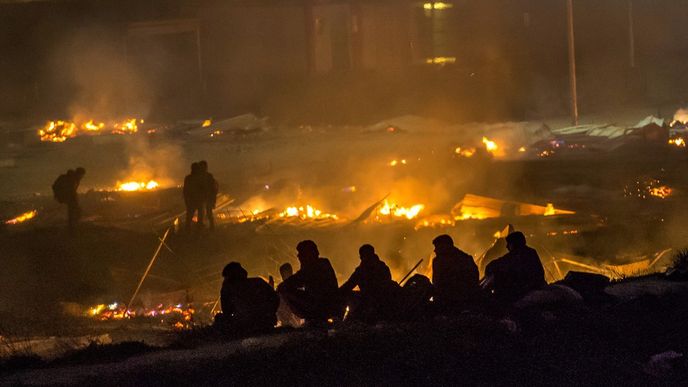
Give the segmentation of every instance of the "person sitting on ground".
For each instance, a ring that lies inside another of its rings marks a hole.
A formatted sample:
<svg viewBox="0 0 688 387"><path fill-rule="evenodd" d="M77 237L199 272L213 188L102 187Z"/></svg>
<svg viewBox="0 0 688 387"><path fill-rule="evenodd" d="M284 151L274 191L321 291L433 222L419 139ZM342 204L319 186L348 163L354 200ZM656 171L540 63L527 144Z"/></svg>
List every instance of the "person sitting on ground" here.
<svg viewBox="0 0 688 387"><path fill-rule="evenodd" d="M471 256L454 246L453 238L445 234L437 237L433 240L434 250L436 256L432 264L432 281L434 288L434 294L433 299L439 313L446 314L454 314L475 306L480 292L478 268Z"/></svg>
<svg viewBox="0 0 688 387"><path fill-rule="evenodd" d="M365 244L358 249L361 262L347 281L339 288L350 309L348 319L371 323L392 318L394 311L394 302L398 294L399 285L392 280L390 269L376 254L373 245ZM359 288L359 292L353 292L355 287Z"/></svg>
<svg viewBox="0 0 688 387"><path fill-rule="evenodd" d="M317 246L312 240L305 240L298 243L297 248L297 254L300 264L300 270L295 273L279 285L277 289L282 299L295 315L306 320L306 324L319 324L326 323L329 318L338 317L341 313L339 312L338 285L335 273L328 259L320 257Z"/></svg>
<svg viewBox="0 0 688 387"><path fill-rule="evenodd" d="M531 291L540 289L546 285L543 266L536 251L526 245L526 238L522 232L513 232L506 237L508 253L487 265L483 281L483 287L492 293L497 300L509 304L521 298Z"/></svg>
<svg viewBox="0 0 688 387"><path fill-rule="evenodd" d="M221 290L221 303L222 313L215 317L217 324L227 331L236 332L251 332L268 330L274 327L276 323L276 313L279 303L279 297L271 287L261 278L248 278L246 270L237 262L231 262L225 266L222 273L224 280Z"/></svg>

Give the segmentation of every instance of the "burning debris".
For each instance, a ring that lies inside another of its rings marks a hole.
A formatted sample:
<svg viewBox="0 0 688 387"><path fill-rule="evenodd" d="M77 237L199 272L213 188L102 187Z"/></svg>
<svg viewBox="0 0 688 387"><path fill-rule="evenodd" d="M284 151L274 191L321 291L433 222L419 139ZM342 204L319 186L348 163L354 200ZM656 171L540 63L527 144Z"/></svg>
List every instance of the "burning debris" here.
<svg viewBox="0 0 688 387"><path fill-rule="evenodd" d="M29 220L34 218L37 214L37 210L33 210L26 212L12 219L5 221L5 224L9 225L13 225L25 222Z"/></svg>
<svg viewBox="0 0 688 387"><path fill-rule="evenodd" d="M552 203L548 203L544 206L532 204L508 201L476 195L471 194L467 194L459 203L454 206L451 213L455 220L479 220L509 216L523 216L536 215L541 216L564 215L574 215L575 211L564 210L555 208Z"/></svg>
<svg viewBox="0 0 688 387"><path fill-rule="evenodd" d="M643 179L639 179L632 184L627 185L624 189L624 197L636 197L640 199L647 199L652 198L665 199L673 195L674 190L670 187L661 183L660 180L652 178L647 178Z"/></svg>
<svg viewBox="0 0 688 387"><path fill-rule="evenodd" d="M297 218L301 220L323 220L327 219L338 220L339 218L336 214L325 213L318 209L308 204L305 206L293 206L287 207L284 211L280 212L278 216L281 218Z"/></svg>
<svg viewBox="0 0 688 387"><path fill-rule="evenodd" d="M176 329L187 329L192 326L194 315L196 311L192 305L185 306L181 304L169 305L159 304L152 308L148 308L142 307L134 309L127 309L125 305L121 303L115 302L111 304L98 304L87 308L83 314L88 317L101 321L120 320L130 318L152 318L161 319L161 322L172 326Z"/></svg>
<svg viewBox="0 0 688 387"><path fill-rule="evenodd" d="M383 203L378 210L376 218L377 221L382 221L386 219L400 218L404 218L409 220L417 217L418 215L425 207L423 204L416 204L410 207L405 207L401 206L396 203L392 202L391 203L385 199Z"/></svg>
<svg viewBox="0 0 688 387"><path fill-rule="evenodd" d="M139 182L135 181L121 182L117 182L115 189L117 191L125 191L129 192L136 191L149 191L157 189L161 185L157 181L153 180L146 181L148 182L142 181Z"/></svg>
<svg viewBox="0 0 688 387"><path fill-rule="evenodd" d="M82 134L101 134L105 132L106 128L110 128L110 133L115 134L133 134L138 132L138 124L143 124L145 120L141 120L134 118L130 118L121 122L115 123L109 126L102 122L97 122L92 119L79 124L71 121L56 120L47 122L45 126L37 131L41 141L46 142L65 142L67 139L76 137Z"/></svg>

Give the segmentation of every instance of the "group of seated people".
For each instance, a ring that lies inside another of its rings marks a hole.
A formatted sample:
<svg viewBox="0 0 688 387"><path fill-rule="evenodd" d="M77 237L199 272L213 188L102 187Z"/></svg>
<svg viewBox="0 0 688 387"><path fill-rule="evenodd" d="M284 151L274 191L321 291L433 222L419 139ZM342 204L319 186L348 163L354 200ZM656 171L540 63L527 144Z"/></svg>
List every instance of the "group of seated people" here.
<svg viewBox="0 0 688 387"><path fill-rule="evenodd" d="M370 323L427 318L438 314L451 315L480 308L487 304L507 306L518 300L531 291L539 289L546 285L543 267L536 251L527 246L524 233L513 232L506 237L507 254L490 262L485 268L485 277L480 281L478 267L471 256L457 248L449 235L440 235L433 240L435 257L432 263L432 280L417 273L402 286L393 280L388 266L378 257L373 246L367 243L359 248L360 264L346 282L339 286L333 267L327 258L321 257L317 245L311 240L300 241L296 248L301 269L292 274L291 266L287 263L280 268L283 280L276 289L261 278L250 278L239 263L231 262L223 270L224 281L221 292L221 313L216 316L216 326L235 331L256 331L274 327L279 320L282 325L322 325L329 321L346 319Z"/></svg>

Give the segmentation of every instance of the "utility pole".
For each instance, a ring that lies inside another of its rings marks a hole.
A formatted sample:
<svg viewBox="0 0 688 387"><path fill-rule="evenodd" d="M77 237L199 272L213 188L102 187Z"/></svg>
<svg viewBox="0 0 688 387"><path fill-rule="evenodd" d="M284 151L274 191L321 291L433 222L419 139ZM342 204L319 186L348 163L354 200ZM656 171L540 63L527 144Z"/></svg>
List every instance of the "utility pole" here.
<svg viewBox="0 0 688 387"><path fill-rule="evenodd" d="M628 0L628 22L629 30L628 28L629 34L629 63L631 68L635 68L636 64L635 53L635 42L634 29L633 6L633 0Z"/></svg>
<svg viewBox="0 0 688 387"><path fill-rule="evenodd" d="M574 26L573 21L573 0L567 0L567 14L568 36L568 46L569 68L570 91L571 107L571 116L573 125L577 126L579 122L578 108L577 91L576 66L575 51Z"/></svg>

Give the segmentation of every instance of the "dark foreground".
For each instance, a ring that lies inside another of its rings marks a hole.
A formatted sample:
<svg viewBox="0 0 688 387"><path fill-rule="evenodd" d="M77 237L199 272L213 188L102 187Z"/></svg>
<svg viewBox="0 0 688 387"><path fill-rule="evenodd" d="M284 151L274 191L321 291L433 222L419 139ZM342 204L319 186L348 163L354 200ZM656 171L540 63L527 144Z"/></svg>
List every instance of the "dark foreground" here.
<svg viewBox="0 0 688 387"><path fill-rule="evenodd" d="M509 320L496 317L466 314L452 319L440 318L412 324L382 324L372 327L344 325L324 330L283 331L256 337L239 339L223 338L208 329L182 334L174 347L157 350L142 345L130 344L89 348L48 363L26 362L23 366L4 364L0 384L163 385L193 384L198 385L441 385L620 385L685 385L688 380L686 357L688 353L688 296L682 292L659 296L642 296L629 301L616 301L603 306L591 307L571 307L514 313ZM651 356L663 353L654 362Z"/></svg>

